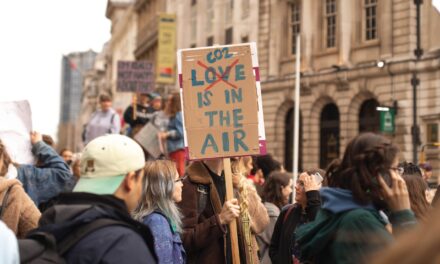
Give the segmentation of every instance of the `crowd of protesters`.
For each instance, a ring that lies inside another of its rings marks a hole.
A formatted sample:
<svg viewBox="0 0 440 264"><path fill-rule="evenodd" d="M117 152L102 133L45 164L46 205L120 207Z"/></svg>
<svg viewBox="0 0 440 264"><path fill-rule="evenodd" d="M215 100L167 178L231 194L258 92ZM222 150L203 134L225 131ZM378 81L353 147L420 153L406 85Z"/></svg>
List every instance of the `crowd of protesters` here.
<svg viewBox="0 0 440 264"><path fill-rule="evenodd" d="M423 261L408 262L408 254L423 255L409 249L419 230L430 234L423 239L425 244L438 242L440 233L429 232L429 226L434 225L433 231L438 231L439 210L429 196L428 180L433 167L426 163L418 165L403 161L399 163L399 150L390 140L380 135L371 133L360 134L349 142L341 160L334 160L326 169L312 168L299 173L295 183L292 176L272 155L235 157L231 159L233 198L226 198L226 182L223 159L209 159L190 162L185 161L182 118L179 93L171 93L163 103L160 94L139 94L139 101L127 108L123 118L130 127L125 135L120 135L119 117L111 107L111 97L100 96L101 109L94 113L85 127L85 147L81 153L74 153L68 149L62 149L58 154L53 147L53 141L48 143L39 132L31 132L30 139L36 164L16 164L0 139L0 263L17 263L39 258L64 261L73 263L232 263L233 254L239 254L240 263L383 263L435 263L438 252L424 248ZM163 146L163 155L154 160L134 137L148 122L157 127L157 138ZM238 251L232 247L229 223L237 223Z"/></svg>

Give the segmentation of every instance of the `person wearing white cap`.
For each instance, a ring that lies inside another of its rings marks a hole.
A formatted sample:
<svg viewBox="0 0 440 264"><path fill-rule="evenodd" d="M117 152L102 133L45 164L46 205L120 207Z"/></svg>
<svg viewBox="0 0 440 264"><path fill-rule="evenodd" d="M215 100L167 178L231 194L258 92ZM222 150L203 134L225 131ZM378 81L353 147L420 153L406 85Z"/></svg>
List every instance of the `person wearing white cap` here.
<svg viewBox="0 0 440 264"><path fill-rule="evenodd" d="M156 258L154 254L153 239L149 228L131 218L129 212L136 208L141 196L145 161L144 154L140 146L127 136L111 134L99 137L93 140L85 147L81 159L81 176L72 193L62 193L53 201L53 205L45 211L40 221L40 226L36 231L48 232L54 235L58 242L75 232L75 228L89 225L96 221L107 219L114 220L115 224L107 225L91 231L82 237L79 242L70 247L63 256L68 263L156 263Z"/></svg>

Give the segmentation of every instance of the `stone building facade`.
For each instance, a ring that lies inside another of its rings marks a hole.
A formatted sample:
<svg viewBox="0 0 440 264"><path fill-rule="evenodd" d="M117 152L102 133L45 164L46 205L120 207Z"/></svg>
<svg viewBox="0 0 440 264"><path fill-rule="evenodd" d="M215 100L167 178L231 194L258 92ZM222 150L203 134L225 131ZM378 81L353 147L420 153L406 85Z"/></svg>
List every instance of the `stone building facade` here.
<svg viewBox="0 0 440 264"><path fill-rule="evenodd" d="M437 102L440 92L440 37L435 31L440 25L440 15L429 1L424 1L421 11L421 42L424 53L420 61L416 62L414 52L416 48L416 9L413 1L401 0L300 0L280 1L260 0L258 42L262 84L262 89L268 151L285 164L286 168L291 169L292 158L293 116L295 77L295 39L297 34L301 33L301 87L300 110L300 168L325 167L332 159L340 156L351 138L362 132L368 131L379 132L379 113L376 106L393 106L397 103L397 113L395 117L395 133L386 135L397 143L401 150L401 160L412 160L412 136L411 132L413 99L411 81L413 72L417 72L420 84L417 88L417 121L420 126L422 144L438 139L438 124L440 120L440 106ZM438 154L432 150L428 158L437 166Z"/></svg>

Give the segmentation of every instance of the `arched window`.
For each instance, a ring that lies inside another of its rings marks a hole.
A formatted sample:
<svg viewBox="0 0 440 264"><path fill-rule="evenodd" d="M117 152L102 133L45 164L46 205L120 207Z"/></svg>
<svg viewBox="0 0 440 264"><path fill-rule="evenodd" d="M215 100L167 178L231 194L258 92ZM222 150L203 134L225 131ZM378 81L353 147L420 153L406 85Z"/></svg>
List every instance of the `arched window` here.
<svg viewBox="0 0 440 264"><path fill-rule="evenodd" d="M364 101L361 106L359 114L359 133L366 132L371 132L378 133L380 128L380 117L379 113L376 108L380 105L376 99L370 99L365 101Z"/></svg>
<svg viewBox="0 0 440 264"><path fill-rule="evenodd" d="M293 148L294 126L293 128L294 120L294 108L292 108L287 111L285 122L285 137L284 166L287 171L293 171ZM300 113L299 141L299 145L298 154L299 155L298 166L299 171L302 171L302 159L303 161L302 154L303 141L302 130L302 118Z"/></svg>
<svg viewBox="0 0 440 264"><path fill-rule="evenodd" d="M339 157L340 133L340 121L339 112L337 106L333 103L328 103L323 109L321 113L320 124L320 168L325 169L329 164L333 160Z"/></svg>

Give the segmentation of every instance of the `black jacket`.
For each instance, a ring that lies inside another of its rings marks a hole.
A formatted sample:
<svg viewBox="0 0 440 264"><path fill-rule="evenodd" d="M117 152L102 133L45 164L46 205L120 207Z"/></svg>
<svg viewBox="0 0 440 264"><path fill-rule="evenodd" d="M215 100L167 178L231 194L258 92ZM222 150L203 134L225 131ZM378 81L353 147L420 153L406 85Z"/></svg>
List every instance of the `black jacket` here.
<svg viewBox="0 0 440 264"><path fill-rule="evenodd" d="M98 195L87 193L64 193L52 200L53 206L47 209L42 216L40 220L40 227L35 231L44 231L52 233L58 242L64 238L73 230L78 227L100 218L106 218L124 222L130 225L133 228L117 225L103 227L87 235L74 246L63 256L68 263L156 263L156 257L154 256L153 239L150 229L141 223L132 219L128 213L125 202L111 195Z"/></svg>
<svg viewBox="0 0 440 264"><path fill-rule="evenodd" d="M271 242L269 249L269 255L273 264L292 264L292 254L299 253L291 251L295 244L295 232L298 226L300 225L314 220L321 206L319 191L306 191L307 201L305 212L299 204L295 204L284 207L279 216L275 224L274 230L272 235ZM286 219L286 214L292 206L292 208Z"/></svg>

